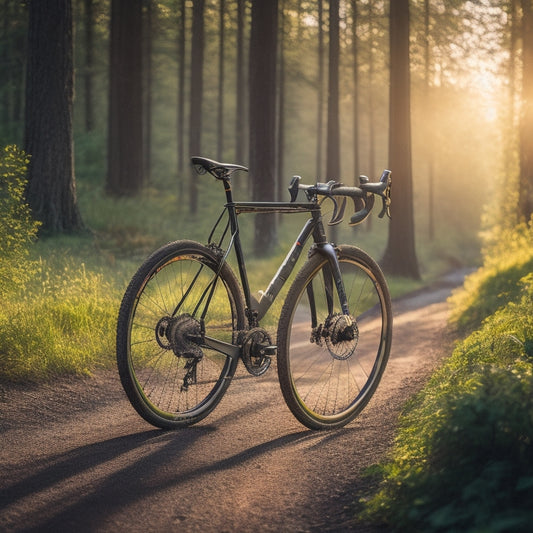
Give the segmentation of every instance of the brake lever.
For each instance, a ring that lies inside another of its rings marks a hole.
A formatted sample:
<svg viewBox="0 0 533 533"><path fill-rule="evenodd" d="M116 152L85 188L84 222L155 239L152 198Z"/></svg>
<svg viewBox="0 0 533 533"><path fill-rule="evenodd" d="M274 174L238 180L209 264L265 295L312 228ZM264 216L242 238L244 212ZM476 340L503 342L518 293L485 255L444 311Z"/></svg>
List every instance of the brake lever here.
<svg viewBox="0 0 533 533"><path fill-rule="evenodd" d="M390 206L391 204L391 190L390 171L388 177L387 175L388 184L386 189L380 195L382 199L382 209L378 217L383 218L386 214L390 220L391 218Z"/></svg>
<svg viewBox="0 0 533 533"><path fill-rule="evenodd" d="M391 202L390 196L384 194L380 195L382 199L382 209L378 216L379 218L383 218L386 214L389 219L391 218L390 208Z"/></svg>
<svg viewBox="0 0 533 533"><path fill-rule="evenodd" d="M328 226L332 226L338 224L343 221L346 204L346 196L342 197L340 209L337 202L334 197L329 197L334 203L334 211L331 219L328 223Z"/></svg>

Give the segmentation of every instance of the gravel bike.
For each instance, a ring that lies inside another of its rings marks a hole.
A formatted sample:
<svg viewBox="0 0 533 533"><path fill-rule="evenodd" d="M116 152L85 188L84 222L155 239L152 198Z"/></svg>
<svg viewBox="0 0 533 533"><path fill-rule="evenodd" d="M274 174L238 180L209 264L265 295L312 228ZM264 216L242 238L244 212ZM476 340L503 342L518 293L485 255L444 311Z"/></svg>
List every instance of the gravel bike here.
<svg viewBox="0 0 533 533"><path fill-rule="evenodd" d="M192 157L192 163L199 174L208 173L221 182L225 191L226 203L205 245L189 240L179 240L163 246L146 259L134 275L125 292L119 312L117 331L117 362L122 385L132 405L145 420L158 427L172 429L197 423L213 411L225 393L241 359L250 374L260 376L269 368L272 358L277 357L278 378L284 399L296 418L310 429L339 428L353 420L367 404L377 387L388 361L392 336L392 314L389 290L380 267L367 253L352 245L335 245L327 241L321 208L324 199L333 199L334 209L330 225L343 221L347 197L354 201L354 213L350 220L351 226L362 222L372 210L376 194L384 201L380 216L389 215L391 178L387 169L377 183L361 175L359 187L333 182L303 185L299 176L294 176L289 186L290 202L237 202L232 199L231 177L234 172L249 170L241 165L220 163L203 157ZM257 299L251 294L240 236L238 216L247 213L306 213L310 215L267 289ZM309 237L313 240L307 259L292 281L281 310L275 343L260 323L291 273ZM240 281L227 260L230 250L234 249ZM307 201L297 201L301 190Z"/></svg>

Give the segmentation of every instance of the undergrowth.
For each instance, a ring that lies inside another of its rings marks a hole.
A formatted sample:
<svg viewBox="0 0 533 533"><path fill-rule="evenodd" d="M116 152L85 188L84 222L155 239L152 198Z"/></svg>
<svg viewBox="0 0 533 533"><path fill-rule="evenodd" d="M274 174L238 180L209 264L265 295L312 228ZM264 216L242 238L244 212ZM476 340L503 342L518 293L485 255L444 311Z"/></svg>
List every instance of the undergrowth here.
<svg viewBox="0 0 533 533"><path fill-rule="evenodd" d="M529 260L528 254L519 244L532 228L521 227L508 235L510 242L491 246L483 268L472 277L463 294L454 296L460 326L474 326L486 315L480 326L456 346L451 356L418 395L406 406L390 461L372 468L368 473L379 487L376 493L364 498L362 516L374 522L386 523L392 530L431 532L530 532L533 519L531 500L533 492L533 274L522 270ZM487 297L488 287L505 288L489 302L478 300ZM524 275L516 281L517 271Z"/></svg>
<svg viewBox="0 0 533 533"><path fill-rule="evenodd" d="M473 274L467 277L464 288L456 292L450 300L453 306L452 321L461 331L468 332L479 326L484 319L509 301L513 301L517 298L520 291L519 280L533 270L533 223L520 225L514 228L497 228L487 234L483 251L483 266Z"/></svg>
<svg viewBox="0 0 533 533"><path fill-rule="evenodd" d="M24 200L24 193L27 181L26 176L29 157L21 150L14 146L6 146L0 154L0 294L0 298L24 286L33 274L33 265L28 260L29 248L36 237L39 223L32 218L30 209Z"/></svg>
<svg viewBox="0 0 533 533"><path fill-rule="evenodd" d="M38 274L24 292L4 302L0 312L0 376L11 381L25 380L42 381L61 374L89 374L98 368L110 366L114 360L114 334L119 297L116 288L100 274L87 271L84 266L65 266L58 272L45 262L40 261Z"/></svg>

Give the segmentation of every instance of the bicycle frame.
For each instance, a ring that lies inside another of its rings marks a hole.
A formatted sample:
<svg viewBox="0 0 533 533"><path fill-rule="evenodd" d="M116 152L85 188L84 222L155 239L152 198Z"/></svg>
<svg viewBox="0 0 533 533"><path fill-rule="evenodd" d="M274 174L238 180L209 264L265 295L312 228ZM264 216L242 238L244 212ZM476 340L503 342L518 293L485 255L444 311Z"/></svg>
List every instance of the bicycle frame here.
<svg viewBox="0 0 533 533"><path fill-rule="evenodd" d="M268 311L294 269L298 259L311 234L317 251L326 257L331 268L331 274L336 287L343 314L349 315L347 300L336 252L332 244L328 243L323 224L320 203L316 202L298 203L294 202L233 202L231 184L228 179L223 179L227 202L224 207L228 211L229 223L232 235L225 257L230 253L232 243L235 249L241 282L244 294L250 327L255 327ZM310 213L311 217L305 224L281 265L257 303L257 309L252 307L256 304L252 300L239 231L238 215L248 213L305 213Z"/></svg>

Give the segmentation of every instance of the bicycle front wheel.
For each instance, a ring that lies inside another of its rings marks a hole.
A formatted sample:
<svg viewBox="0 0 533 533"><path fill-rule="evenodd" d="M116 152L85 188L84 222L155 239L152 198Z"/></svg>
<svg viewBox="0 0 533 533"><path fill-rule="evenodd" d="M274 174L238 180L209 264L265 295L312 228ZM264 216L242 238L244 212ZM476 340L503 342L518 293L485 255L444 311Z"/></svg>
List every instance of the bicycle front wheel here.
<svg viewBox="0 0 533 533"><path fill-rule="evenodd" d="M117 362L122 385L132 405L143 418L155 426L168 429L191 425L201 420L216 407L230 383L238 362L238 357L232 357L210 348L202 340L208 337L230 344L236 342L238 331L244 329L244 308L242 292L232 271L227 264L220 266L220 260L212 249L191 241L177 241L161 248L146 260L133 277L125 293L119 313L117 332Z"/></svg>
<svg viewBox="0 0 533 533"><path fill-rule="evenodd" d="M339 246L338 255L342 277L348 301L349 316L342 312L327 258L316 252L302 267L289 291L281 313L278 329L278 373L281 389L287 405L298 420L311 429L324 429L342 427L356 417L366 405L376 390L388 360L392 337L392 312L390 296L385 279L377 263L363 251L353 246Z"/></svg>

